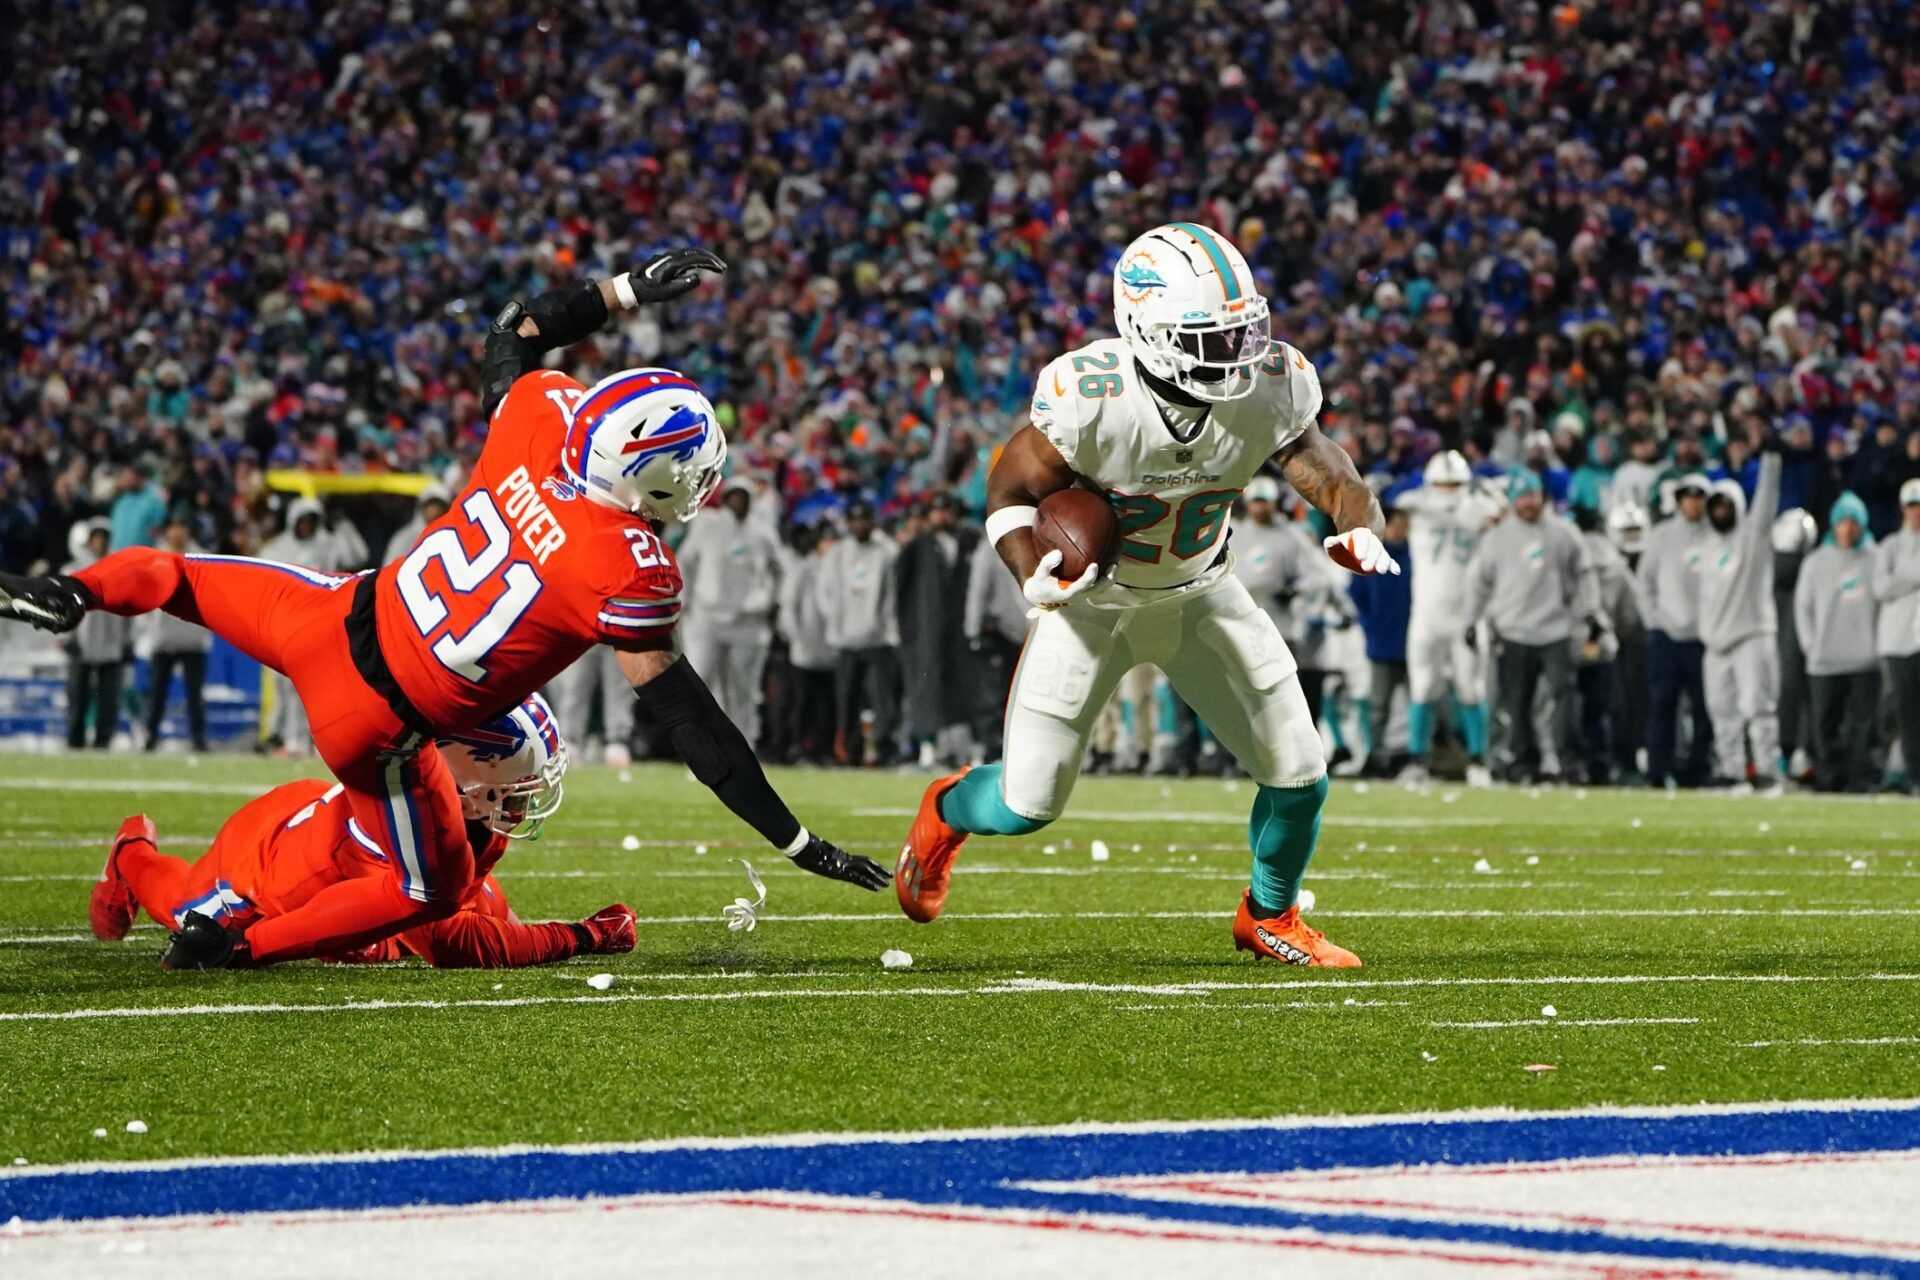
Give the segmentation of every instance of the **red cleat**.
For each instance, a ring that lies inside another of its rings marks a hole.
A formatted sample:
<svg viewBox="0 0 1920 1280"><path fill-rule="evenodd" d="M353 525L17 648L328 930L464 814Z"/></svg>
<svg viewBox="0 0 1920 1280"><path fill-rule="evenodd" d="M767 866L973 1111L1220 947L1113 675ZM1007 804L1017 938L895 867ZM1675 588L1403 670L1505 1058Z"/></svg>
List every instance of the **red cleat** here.
<svg viewBox="0 0 1920 1280"><path fill-rule="evenodd" d="M635 948L637 939L635 913L623 904L612 904L580 922L592 940L586 951L590 954L616 954L630 952Z"/></svg>
<svg viewBox="0 0 1920 1280"><path fill-rule="evenodd" d="M89 907L89 920L92 932L99 940L118 941L124 939L138 914L139 907L132 890L118 869L118 856L123 846L132 841L143 841L157 848L157 831L152 821L143 814L126 818L117 832L102 871L91 892Z"/></svg>
<svg viewBox="0 0 1920 1280"><path fill-rule="evenodd" d="M897 897L906 916L920 923L931 922L942 911L950 882L952 865L966 838L966 833L955 831L939 816L938 800L964 777L966 769L957 774L935 780L925 791L906 844L901 852L893 878Z"/></svg>
<svg viewBox="0 0 1920 1280"><path fill-rule="evenodd" d="M1236 949L1252 951L1256 957L1270 958L1283 963L1324 967L1362 967L1358 956L1327 940L1323 934L1303 923L1297 903L1278 916L1257 920L1253 917L1250 906L1250 890L1245 890L1233 923L1233 935Z"/></svg>

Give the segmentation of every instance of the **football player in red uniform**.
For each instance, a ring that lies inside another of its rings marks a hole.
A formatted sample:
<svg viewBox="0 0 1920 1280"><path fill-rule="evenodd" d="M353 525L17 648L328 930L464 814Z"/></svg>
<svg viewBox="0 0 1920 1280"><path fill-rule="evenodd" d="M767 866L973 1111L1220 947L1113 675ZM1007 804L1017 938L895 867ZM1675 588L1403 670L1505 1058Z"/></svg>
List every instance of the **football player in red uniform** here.
<svg viewBox="0 0 1920 1280"><path fill-rule="evenodd" d="M467 488L404 557L374 573L347 578L265 561L130 547L70 576L28 578L0 573L0 614L55 631L71 630L90 608L128 615L160 609L206 626L252 657L290 677L309 712L314 741L361 827L388 855L391 873L331 884L298 908L215 938L196 935L206 965L260 964L352 950L456 911L477 876L455 785L435 741L499 716L600 642L616 646L622 671L688 766L737 815L804 869L876 891L889 881L884 869L806 831L775 792L742 736L673 644L681 581L672 553L654 531L661 521L692 518L719 482L727 449L712 407L691 381L667 369L624 370L590 388L537 364L545 352L597 333L613 312L676 298L725 264L706 250L682 249L655 258L642 270L509 303L489 329L483 379L490 434Z"/></svg>
<svg viewBox="0 0 1920 1280"><path fill-rule="evenodd" d="M347 879L387 877L390 859L353 818L341 784L304 779L277 787L242 807L224 823L207 853L193 862L160 853L154 823L143 814L128 818L119 829L88 906L92 931L105 941L122 939L142 906L153 919L185 933L226 930L297 909L322 889ZM460 736L437 742L460 791L468 839L476 854L476 878L455 913L330 959L365 963L419 956L435 967L516 967L555 962L577 955L630 952L635 943L634 912L618 903L580 921L522 922L515 917L492 870L513 839L534 838L560 805L566 752L546 702L536 694L511 712Z"/></svg>

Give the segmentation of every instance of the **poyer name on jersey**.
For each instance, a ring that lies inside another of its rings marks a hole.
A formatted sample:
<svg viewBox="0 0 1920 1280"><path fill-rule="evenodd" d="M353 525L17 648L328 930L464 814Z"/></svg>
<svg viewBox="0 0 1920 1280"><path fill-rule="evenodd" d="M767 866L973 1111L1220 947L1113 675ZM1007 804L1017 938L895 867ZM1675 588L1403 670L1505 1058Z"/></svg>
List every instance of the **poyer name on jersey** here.
<svg viewBox="0 0 1920 1280"><path fill-rule="evenodd" d="M502 510L540 564L544 565L551 554L565 544L566 536L533 482L528 468L524 464L517 467L495 489Z"/></svg>

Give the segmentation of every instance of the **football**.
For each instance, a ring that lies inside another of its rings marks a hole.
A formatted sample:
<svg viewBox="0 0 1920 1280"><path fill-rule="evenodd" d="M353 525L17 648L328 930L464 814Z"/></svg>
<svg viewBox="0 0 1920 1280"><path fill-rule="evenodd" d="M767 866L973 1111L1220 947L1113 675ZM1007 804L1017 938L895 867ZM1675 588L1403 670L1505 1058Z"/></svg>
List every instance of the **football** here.
<svg viewBox="0 0 1920 1280"><path fill-rule="evenodd" d="M1054 549L1062 552L1062 561L1054 572L1060 579L1070 581L1079 578L1090 565L1111 564L1115 547L1116 523L1112 508L1103 496L1083 488L1073 487L1050 494L1040 502L1033 532L1037 548L1042 557Z"/></svg>

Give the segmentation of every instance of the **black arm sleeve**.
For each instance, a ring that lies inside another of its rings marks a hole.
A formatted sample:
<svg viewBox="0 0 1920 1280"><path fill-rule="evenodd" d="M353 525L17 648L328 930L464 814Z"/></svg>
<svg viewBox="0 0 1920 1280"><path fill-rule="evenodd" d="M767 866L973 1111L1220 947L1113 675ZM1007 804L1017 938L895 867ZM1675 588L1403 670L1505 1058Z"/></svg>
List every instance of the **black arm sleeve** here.
<svg viewBox="0 0 1920 1280"><path fill-rule="evenodd" d="M784 850L796 840L802 827L768 781L746 738L725 714L692 665L682 655L654 679L634 690L639 704L665 728L674 747L699 782L711 789L730 811L761 834L774 847Z"/></svg>
<svg viewBox="0 0 1920 1280"><path fill-rule="evenodd" d="M609 316L597 282L587 281L540 295L528 304L511 300L490 325L483 360L482 412L490 416L516 379L533 367L547 351L579 341L599 331ZM534 319L540 333L534 338L522 338L517 331L523 319Z"/></svg>

